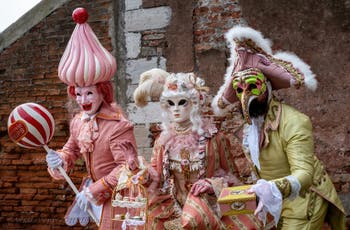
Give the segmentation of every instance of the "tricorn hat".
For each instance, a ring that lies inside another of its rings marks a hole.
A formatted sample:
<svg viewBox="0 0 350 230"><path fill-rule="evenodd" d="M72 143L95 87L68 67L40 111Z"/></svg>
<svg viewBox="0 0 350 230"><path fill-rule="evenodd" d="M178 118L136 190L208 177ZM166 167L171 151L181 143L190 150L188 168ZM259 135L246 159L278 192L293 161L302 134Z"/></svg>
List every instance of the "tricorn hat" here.
<svg viewBox="0 0 350 230"><path fill-rule="evenodd" d="M239 76L238 72L252 68L260 70L271 84L273 90L292 87L298 88L304 85L309 89L316 90L317 86L317 81L309 66L293 53L287 52L279 52L273 53L271 47L272 44L270 40L263 37L261 33L249 27L235 26L226 33L225 37L228 43L231 53L229 61L230 64L226 71L225 78L225 82L221 87L213 100L212 105L216 114L222 114L226 111L227 105L231 104L239 100L238 99L232 86L232 82L235 77Z"/></svg>

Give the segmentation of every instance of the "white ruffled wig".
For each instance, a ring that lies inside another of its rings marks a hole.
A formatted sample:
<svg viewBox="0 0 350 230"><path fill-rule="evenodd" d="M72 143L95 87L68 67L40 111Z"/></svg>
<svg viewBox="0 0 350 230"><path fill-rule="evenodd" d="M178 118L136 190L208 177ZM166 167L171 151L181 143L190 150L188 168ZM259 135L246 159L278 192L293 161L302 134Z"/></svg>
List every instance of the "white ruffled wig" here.
<svg viewBox="0 0 350 230"><path fill-rule="evenodd" d="M166 82L162 93L160 98L160 102L161 106L164 110L162 114L163 120L163 128L166 133L171 126L171 122L168 100L174 98L185 98L191 101L192 109L190 115L190 119L193 125L192 130L199 134L203 134L202 125L201 112L201 108L206 98L206 93L208 92L208 88L204 86L205 83L203 79L197 77L192 73L173 73L168 77Z"/></svg>
<svg viewBox="0 0 350 230"><path fill-rule="evenodd" d="M205 85L205 81L198 77L196 77L194 73L171 73L171 74L160 69L152 69L141 74L142 82L141 79L139 85L134 93L135 104L140 107L147 105L147 101L149 96L159 97L162 110L162 127L165 134L172 128L172 124L168 101L169 99L182 97L191 101L192 105L192 109L190 115L190 119L193 125L192 130L199 134L203 134L202 125L201 112L202 106L205 102L209 89ZM162 90L155 91L154 89L160 89L159 85L163 85Z"/></svg>

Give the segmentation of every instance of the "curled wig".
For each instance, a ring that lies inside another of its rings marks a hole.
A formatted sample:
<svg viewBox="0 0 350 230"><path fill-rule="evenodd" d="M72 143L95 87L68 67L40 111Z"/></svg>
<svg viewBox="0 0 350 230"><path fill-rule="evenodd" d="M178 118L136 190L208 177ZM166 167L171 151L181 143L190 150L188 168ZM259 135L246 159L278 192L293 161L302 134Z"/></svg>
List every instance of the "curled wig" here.
<svg viewBox="0 0 350 230"><path fill-rule="evenodd" d="M140 82L134 93L135 104L140 107L147 105L148 97L156 97L160 99L160 103L162 110L162 124L163 130L166 134L171 128L171 123L169 106L166 100L177 97L183 97L192 102L192 110L190 114L190 119L193 125L192 130L199 134L203 134L201 114L202 106L205 102L209 88L204 86L205 84L204 80L198 77L193 73L169 73L160 69L152 69L141 74L140 78Z"/></svg>

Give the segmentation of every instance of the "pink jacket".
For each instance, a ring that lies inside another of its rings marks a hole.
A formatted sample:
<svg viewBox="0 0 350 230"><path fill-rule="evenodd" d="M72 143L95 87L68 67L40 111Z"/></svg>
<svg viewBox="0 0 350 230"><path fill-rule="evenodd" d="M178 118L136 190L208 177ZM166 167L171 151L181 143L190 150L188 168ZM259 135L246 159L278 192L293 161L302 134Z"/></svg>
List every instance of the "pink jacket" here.
<svg viewBox="0 0 350 230"><path fill-rule="evenodd" d="M79 157L83 156L86 163L88 175L95 182L88 187L96 203L99 205L103 204L103 210L100 225L100 229L110 229L111 225L111 199L112 191L116 187L121 167L126 164L126 160L130 158L137 158L136 143L133 132L133 126L124 116L119 108L113 105L113 107L103 104L98 114L90 122L82 120L83 114L79 113L73 119L70 126L70 135L69 139L62 149L58 151L64 162L64 167L66 171L74 167L74 163ZM50 174L56 179L62 179L62 176L49 169Z"/></svg>

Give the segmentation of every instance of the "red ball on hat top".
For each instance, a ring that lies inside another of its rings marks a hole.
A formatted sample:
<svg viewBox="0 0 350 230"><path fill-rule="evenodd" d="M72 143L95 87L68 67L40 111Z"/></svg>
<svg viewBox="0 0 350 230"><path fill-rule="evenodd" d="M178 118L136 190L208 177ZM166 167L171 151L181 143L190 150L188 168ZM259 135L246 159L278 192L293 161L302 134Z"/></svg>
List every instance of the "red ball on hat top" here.
<svg viewBox="0 0 350 230"><path fill-rule="evenodd" d="M78 8L77 8L73 11L72 16L73 19L76 23L81 24L85 23L87 20L89 15L88 14L87 10L84 8L80 7Z"/></svg>

